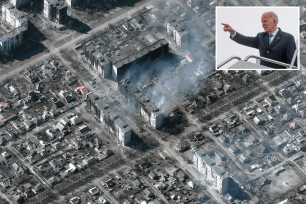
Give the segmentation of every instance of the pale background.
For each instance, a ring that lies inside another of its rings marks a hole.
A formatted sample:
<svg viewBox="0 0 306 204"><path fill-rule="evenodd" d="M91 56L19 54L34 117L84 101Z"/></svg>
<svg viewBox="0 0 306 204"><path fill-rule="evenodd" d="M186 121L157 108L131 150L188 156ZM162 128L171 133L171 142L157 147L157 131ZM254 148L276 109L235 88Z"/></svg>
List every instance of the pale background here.
<svg viewBox="0 0 306 204"><path fill-rule="evenodd" d="M231 56L236 55L243 59L248 55L253 54L259 56L259 50L238 44L229 38L230 34L229 32L224 32L221 23L225 23L230 25L233 29L246 36L256 36L260 32L264 32L261 22L261 17L264 12L271 11L275 12L278 16L279 21L278 26L283 31L292 34L296 40L300 41L299 38L299 7L216 7L216 66ZM237 60L233 60L220 69L225 69L237 62ZM247 60L254 63L257 61L254 59Z"/></svg>

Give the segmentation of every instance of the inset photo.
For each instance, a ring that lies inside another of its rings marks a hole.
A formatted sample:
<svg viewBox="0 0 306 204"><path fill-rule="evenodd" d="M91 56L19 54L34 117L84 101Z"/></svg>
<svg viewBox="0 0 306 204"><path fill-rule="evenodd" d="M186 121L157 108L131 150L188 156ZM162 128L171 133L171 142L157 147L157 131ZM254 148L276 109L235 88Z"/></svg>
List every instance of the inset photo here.
<svg viewBox="0 0 306 204"><path fill-rule="evenodd" d="M264 70L295 70L299 69L299 59L300 55L299 51L300 21L300 7L216 7L216 70L232 69L233 70L255 70L259 69Z"/></svg>

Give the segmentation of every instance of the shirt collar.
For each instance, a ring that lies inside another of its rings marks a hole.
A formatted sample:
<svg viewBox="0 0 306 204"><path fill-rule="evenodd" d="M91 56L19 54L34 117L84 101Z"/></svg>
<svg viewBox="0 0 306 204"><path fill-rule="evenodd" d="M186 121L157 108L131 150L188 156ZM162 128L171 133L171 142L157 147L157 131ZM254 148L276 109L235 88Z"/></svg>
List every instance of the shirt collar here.
<svg viewBox="0 0 306 204"><path fill-rule="evenodd" d="M274 36L276 36L277 32L278 34L279 29L278 27L272 34Z"/></svg>

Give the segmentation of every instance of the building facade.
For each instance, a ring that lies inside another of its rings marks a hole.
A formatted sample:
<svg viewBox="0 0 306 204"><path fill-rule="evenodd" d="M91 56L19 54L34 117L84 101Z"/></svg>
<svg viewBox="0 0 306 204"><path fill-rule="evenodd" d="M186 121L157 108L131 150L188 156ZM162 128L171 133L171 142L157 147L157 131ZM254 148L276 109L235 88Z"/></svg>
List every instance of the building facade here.
<svg viewBox="0 0 306 204"><path fill-rule="evenodd" d="M124 146L131 142L131 137L132 131L130 127L114 112L110 109L108 105L102 100L98 98L95 94L92 93L87 95L86 104L86 106L87 110L91 112L99 121L107 126L109 131L116 135L117 136L120 143Z"/></svg>
<svg viewBox="0 0 306 204"><path fill-rule="evenodd" d="M182 17L177 19L172 17L172 16L168 16L164 18L164 22L163 23L166 30L167 37L173 40L175 45L176 45L183 49L187 48L189 44L189 36L188 32L185 29L185 23Z"/></svg>
<svg viewBox="0 0 306 204"><path fill-rule="evenodd" d="M172 22L167 23L166 26L167 32L167 36L172 38L173 39L175 44L183 49L188 46L189 39L189 35L188 34L184 28L184 27L179 24L179 23L170 21Z"/></svg>
<svg viewBox="0 0 306 204"><path fill-rule="evenodd" d="M229 181L229 177L227 173L223 171L220 167L216 165L215 161L208 156L201 148L195 150L193 157L193 162L196 168L207 180L213 184L214 189L221 193L222 194L226 193L228 191Z"/></svg>
<svg viewBox="0 0 306 204"><path fill-rule="evenodd" d="M14 5L8 2L2 6L2 21L6 22L7 23L14 28L24 27L26 30L28 27L28 20L25 16L23 12L18 10Z"/></svg>
<svg viewBox="0 0 306 204"><path fill-rule="evenodd" d="M24 13L16 9L16 8L12 3L8 2L2 6L2 21L10 25L11 29L9 32L3 35L0 35L0 54L4 54L5 52L9 52L13 50L21 45L23 41L23 34L28 28L28 20L25 16Z"/></svg>
<svg viewBox="0 0 306 204"><path fill-rule="evenodd" d="M57 23L62 24L67 20L67 6L65 1L63 0L44 0L44 15L48 20L53 21Z"/></svg>
<svg viewBox="0 0 306 204"><path fill-rule="evenodd" d="M2 35L0 38L0 54L2 54L6 52L10 52L21 45L23 41L23 34L25 30L25 28L24 27L20 27L15 29L11 32L5 35Z"/></svg>

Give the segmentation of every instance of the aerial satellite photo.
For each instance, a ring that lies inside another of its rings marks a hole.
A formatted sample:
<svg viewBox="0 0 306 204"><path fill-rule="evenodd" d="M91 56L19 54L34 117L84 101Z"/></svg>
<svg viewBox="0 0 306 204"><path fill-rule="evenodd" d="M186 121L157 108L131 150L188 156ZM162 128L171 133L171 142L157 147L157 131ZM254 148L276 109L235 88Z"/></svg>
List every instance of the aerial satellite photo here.
<svg viewBox="0 0 306 204"><path fill-rule="evenodd" d="M306 204L306 1L302 0L0 0L0 204L205 204ZM217 53L223 49L228 56L223 57Z"/></svg>

